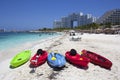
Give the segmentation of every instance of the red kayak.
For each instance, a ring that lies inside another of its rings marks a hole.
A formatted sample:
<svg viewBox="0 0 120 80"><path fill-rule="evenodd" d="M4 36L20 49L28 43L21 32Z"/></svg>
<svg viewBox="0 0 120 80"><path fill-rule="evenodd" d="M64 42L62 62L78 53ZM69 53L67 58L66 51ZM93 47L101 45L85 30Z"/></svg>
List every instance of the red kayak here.
<svg viewBox="0 0 120 80"><path fill-rule="evenodd" d="M81 55L86 57L89 58L91 63L98 65L107 69L111 69L112 63L111 61L104 57L100 55L99 55L96 53L90 51L84 50L82 50L82 54Z"/></svg>
<svg viewBox="0 0 120 80"><path fill-rule="evenodd" d="M67 51L65 54L66 60L71 63L77 66L81 67L88 68L88 63L91 61L89 59L83 56L80 56L77 52L77 54L73 56L74 55L70 55L70 51Z"/></svg>
<svg viewBox="0 0 120 80"><path fill-rule="evenodd" d="M47 61L47 57L48 55L47 51L42 50L42 54L39 54L37 53L31 58L30 63L32 66L36 67L41 65ZM39 50L38 49L38 51L39 51Z"/></svg>

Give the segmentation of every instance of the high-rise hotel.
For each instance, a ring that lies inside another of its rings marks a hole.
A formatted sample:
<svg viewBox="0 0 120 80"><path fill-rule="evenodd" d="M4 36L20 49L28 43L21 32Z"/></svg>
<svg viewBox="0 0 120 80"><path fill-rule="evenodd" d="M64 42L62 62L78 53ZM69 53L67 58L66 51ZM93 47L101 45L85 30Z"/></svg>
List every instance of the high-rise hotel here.
<svg viewBox="0 0 120 80"><path fill-rule="evenodd" d="M74 22L76 22L76 26L80 26L88 24L95 22L96 22L97 18L92 16L91 14L83 15L83 13L75 13L71 14L66 17L62 17L61 20L57 21L53 21L55 22L53 24L54 28L59 28L57 27L61 28L63 27L66 28L74 28Z"/></svg>
<svg viewBox="0 0 120 80"><path fill-rule="evenodd" d="M80 26L92 23L96 23L100 24L103 23L101 24L110 23L113 25L120 25L120 9L114 9L109 11L108 11L105 13L99 18L94 17L90 14L83 15L83 13L75 13L71 14L66 17L62 17L61 20L57 21L53 21L55 22L53 24L54 28L59 28L57 27L62 28L60 27L69 28L74 28L74 23L76 20L77 24L76 26Z"/></svg>
<svg viewBox="0 0 120 80"><path fill-rule="evenodd" d="M97 21L97 23L101 24L100 23L106 24L104 23L111 23L113 25L120 25L120 9L115 9L108 11L101 16Z"/></svg>

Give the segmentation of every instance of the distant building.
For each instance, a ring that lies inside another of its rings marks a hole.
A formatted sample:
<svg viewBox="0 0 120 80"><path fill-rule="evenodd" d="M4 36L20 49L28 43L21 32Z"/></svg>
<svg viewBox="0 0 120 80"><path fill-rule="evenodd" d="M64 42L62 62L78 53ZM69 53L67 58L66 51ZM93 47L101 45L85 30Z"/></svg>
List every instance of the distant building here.
<svg viewBox="0 0 120 80"><path fill-rule="evenodd" d="M0 32L5 32L5 29L0 29Z"/></svg>
<svg viewBox="0 0 120 80"><path fill-rule="evenodd" d="M108 11L101 16L97 21L97 23L101 24L99 23L101 23L105 24L103 23L110 23L114 25L115 24L120 25L120 9L116 9Z"/></svg>
<svg viewBox="0 0 120 80"><path fill-rule="evenodd" d="M54 21L53 25L55 29L56 28L60 28L61 26L61 21Z"/></svg>
<svg viewBox="0 0 120 80"><path fill-rule="evenodd" d="M80 26L92 23L96 22L97 18L92 16L91 14L83 15L83 13L74 13L72 14L71 14L66 17L62 17L60 21L54 21L53 25L55 29L56 28L59 28L57 27L62 28L62 27L65 28L74 28L74 22L77 22L77 25L75 26Z"/></svg>

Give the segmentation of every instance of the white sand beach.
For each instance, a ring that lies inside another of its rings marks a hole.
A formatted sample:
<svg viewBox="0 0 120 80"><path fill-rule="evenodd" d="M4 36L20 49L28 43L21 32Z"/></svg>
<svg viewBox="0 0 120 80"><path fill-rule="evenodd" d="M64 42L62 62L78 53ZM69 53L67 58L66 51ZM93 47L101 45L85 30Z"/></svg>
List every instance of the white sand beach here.
<svg viewBox="0 0 120 80"><path fill-rule="evenodd" d="M0 80L119 80L120 78L120 57L120 35L114 35L96 34L85 34L81 35L82 39L78 41L71 41L69 38L69 34L65 34L60 36L46 40L41 41L41 43L37 44L27 48L28 50L29 48L32 52L32 57L36 52L39 48L40 48L44 50L59 50L57 51L65 56L65 52L68 51L73 48L79 53L84 49L95 52L109 59L113 64L111 70L108 70L100 67L91 63L89 63L89 68L86 70L79 68L76 67L72 65L67 62L66 65L66 67L59 71L55 71L50 67L48 66L47 62L44 64L36 68L34 72L33 69L29 67L30 61L19 67L14 69L9 68L10 64L9 65L10 61L17 51L15 51L12 55L12 50L9 54L9 56L2 56L7 58L4 58L4 60L1 60L0 65ZM19 51L24 49L21 48Z"/></svg>

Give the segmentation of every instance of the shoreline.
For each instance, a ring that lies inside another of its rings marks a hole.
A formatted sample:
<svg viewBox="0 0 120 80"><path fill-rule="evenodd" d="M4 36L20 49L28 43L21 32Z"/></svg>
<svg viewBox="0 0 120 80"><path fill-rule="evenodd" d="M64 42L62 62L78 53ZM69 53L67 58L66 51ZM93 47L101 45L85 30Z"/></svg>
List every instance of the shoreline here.
<svg viewBox="0 0 120 80"><path fill-rule="evenodd" d="M58 35L56 36L50 37L43 39L42 39L38 41L33 42L32 40L32 42L28 42L20 44L16 47L12 47L6 50L1 50L0 53L1 53L0 56L0 62L3 61L8 58L11 58L21 51L29 49L33 49L31 48L34 47L41 44L41 43L45 43L46 41L51 40L60 36L62 35ZM5 57L2 57L3 56Z"/></svg>
<svg viewBox="0 0 120 80"><path fill-rule="evenodd" d="M120 72L120 67L119 69L120 63L119 65L120 59L120 53L119 49L120 45L119 46L120 40L120 36L118 35L112 35L94 34L84 34L80 37L82 37L82 40L80 41L70 41L69 39L69 35L67 34L63 34L65 35L58 36L57 38L53 38L49 40L45 41L44 41L40 44L34 46L30 48L32 50L32 54L31 56L35 54L36 50L41 47L44 50L58 50L58 52L65 56L65 52L73 48L74 48L79 54L82 49L86 49L97 53L107 58L112 61L113 65L111 69L112 70L107 70L91 63L88 64L89 68L86 70L78 68L67 62L66 65L66 66L63 70L59 71L55 71L50 67L48 66L47 62L44 64L36 68L35 72L32 73L32 68L29 67L30 62L29 61L23 65L17 68L13 69L8 68L8 66L10 59L8 59L0 63L0 66L2 66L0 69L1 70L0 75L0 79L3 80L41 80L39 79L46 80L81 80L79 79L86 80L90 79L97 80L95 79L102 80L119 80L120 78L119 76ZM108 44L107 42L108 40Z"/></svg>
<svg viewBox="0 0 120 80"><path fill-rule="evenodd" d="M0 65L8 65L4 67L4 66L3 66L0 68L0 75L1 73L8 72L8 71L12 71L13 69L9 68L9 65L12 58L18 53L18 51L21 51L21 50L27 50L28 49L32 51L31 58L36 52L39 49L40 45L42 50L43 49L43 50L47 50L50 46L53 45L55 41L59 40L59 38L61 38L63 36L63 34L62 35L58 35L58 36L50 37L46 39L43 39L39 41L33 43L33 42L31 46L29 45L29 47L27 46L23 48L20 48L20 50L17 50L13 52L17 52L17 53L14 53L7 56L6 57L5 59L3 59L2 58L0 59L1 61L0 61ZM47 46L44 46L44 45L47 45ZM7 70L4 70L4 68ZM51 42L53 42L51 43ZM28 62L29 63L29 61ZM14 49L13 49L14 50ZM2 60L1 59L2 59ZM19 67L18 68L19 68Z"/></svg>

